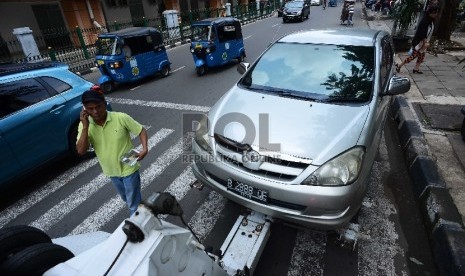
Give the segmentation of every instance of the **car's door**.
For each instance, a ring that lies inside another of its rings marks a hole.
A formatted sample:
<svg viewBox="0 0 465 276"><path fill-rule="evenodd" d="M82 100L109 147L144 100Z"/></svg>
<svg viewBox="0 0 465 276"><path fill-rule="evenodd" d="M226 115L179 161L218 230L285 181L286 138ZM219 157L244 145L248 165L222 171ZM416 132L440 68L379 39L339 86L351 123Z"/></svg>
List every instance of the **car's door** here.
<svg viewBox="0 0 465 276"><path fill-rule="evenodd" d="M61 95L51 92L35 78L26 79L5 83L0 85L0 89L3 93L7 93L11 96L7 106L15 111L3 119L1 127L3 132L3 138L10 146L12 152L16 157L24 170L29 170L36 167L49 159L66 150L67 146L63 137L67 133L62 129L66 128L59 118L62 114L65 108L65 100Z"/></svg>
<svg viewBox="0 0 465 276"><path fill-rule="evenodd" d="M9 181L16 176L21 174L21 167L17 159L12 152L9 145L6 140L4 136L3 132L0 127L0 182L1 184L5 183ZM2 125L2 118L0 118L0 126Z"/></svg>

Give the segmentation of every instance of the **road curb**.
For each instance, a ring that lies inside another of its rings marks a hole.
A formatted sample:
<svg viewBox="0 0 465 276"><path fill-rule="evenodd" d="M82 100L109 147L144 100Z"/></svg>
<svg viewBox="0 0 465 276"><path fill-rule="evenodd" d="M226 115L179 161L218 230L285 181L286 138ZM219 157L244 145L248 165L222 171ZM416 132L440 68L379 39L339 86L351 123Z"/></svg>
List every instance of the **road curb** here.
<svg viewBox="0 0 465 276"><path fill-rule="evenodd" d="M398 124L398 130L400 142L403 150L404 157L407 163L409 174L412 180L414 193L425 223L425 228L430 238L430 244L432 249L435 262L441 275L465 275L465 228L459 212L447 188L444 180L440 174L435 160L430 156L426 140L424 136L419 123L414 119L413 112L404 96L396 96L391 106L394 117Z"/></svg>

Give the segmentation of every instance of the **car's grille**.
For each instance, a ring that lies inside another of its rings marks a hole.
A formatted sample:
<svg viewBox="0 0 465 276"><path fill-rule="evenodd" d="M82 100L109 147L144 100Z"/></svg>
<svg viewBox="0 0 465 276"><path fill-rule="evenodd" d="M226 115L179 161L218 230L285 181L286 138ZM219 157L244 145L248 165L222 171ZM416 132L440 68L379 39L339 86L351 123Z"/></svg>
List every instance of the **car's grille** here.
<svg viewBox="0 0 465 276"><path fill-rule="evenodd" d="M305 206L291 203L275 199L271 198L273 197L268 197L267 203L270 205L293 210L298 211L302 211L307 207ZM208 172L206 172L209 177L218 183L224 186L225 188L227 185L227 181L220 178Z"/></svg>
<svg viewBox="0 0 465 276"><path fill-rule="evenodd" d="M245 167L241 158L233 158L233 156L241 155L242 157L243 152L252 148L248 145L240 144L215 133L215 140L218 146L220 146L223 150L217 152L225 162L238 167L247 172L276 180L285 180L290 181L296 178L301 172L307 168L308 164L277 158L266 156L261 156L263 164L259 170L253 170ZM264 167L268 167L270 169L261 169ZM265 166L270 165L272 166Z"/></svg>

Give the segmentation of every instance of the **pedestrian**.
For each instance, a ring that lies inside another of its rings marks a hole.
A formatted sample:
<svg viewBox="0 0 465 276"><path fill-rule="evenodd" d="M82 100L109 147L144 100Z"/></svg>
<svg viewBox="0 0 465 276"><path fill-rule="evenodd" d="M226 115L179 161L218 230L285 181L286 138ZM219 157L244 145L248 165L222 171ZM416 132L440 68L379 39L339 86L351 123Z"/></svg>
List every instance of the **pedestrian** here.
<svg viewBox="0 0 465 276"><path fill-rule="evenodd" d="M347 8L348 12L348 21L347 25L353 25L353 21L352 23L353 17L355 6L355 0L351 1L349 1L348 4Z"/></svg>
<svg viewBox="0 0 465 276"><path fill-rule="evenodd" d="M436 18L439 11L439 6L430 6L427 11L425 15L421 20L417 28L414 36L412 40L412 44L411 53L401 64L396 64L396 71L400 72L401 67L407 63L411 62L412 60L417 59L412 73L418 74L422 74L424 73L420 70L420 66L423 62L426 54L427 49L429 46L429 41L432 35L434 28L434 22Z"/></svg>
<svg viewBox="0 0 465 276"><path fill-rule="evenodd" d="M114 186L121 197L126 203L129 208L131 216L135 212L141 200L140 174L139 171L140 165L137 161L134 166L121 162L122 156L134 148L130 133L139 137L143 149L137 154L137 160L141 160L148 154L147 139L147 133L143 126L136 121L126 113L119 112L107 111L105 98L102 92L93 88L84 92L81 98L83 106L80 116L76 148L79 155L84 155L91 144L95 152L98 160L104 174L110 178Z"/></svg>

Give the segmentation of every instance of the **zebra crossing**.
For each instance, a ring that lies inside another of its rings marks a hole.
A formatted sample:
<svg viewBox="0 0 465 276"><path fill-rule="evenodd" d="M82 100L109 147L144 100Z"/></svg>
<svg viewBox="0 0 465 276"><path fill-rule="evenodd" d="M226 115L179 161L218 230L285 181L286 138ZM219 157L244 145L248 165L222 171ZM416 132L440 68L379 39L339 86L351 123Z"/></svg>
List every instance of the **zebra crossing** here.
<svg viewBox="0 0 465 276"><path fill-rule="evenodd" d="M396 216L395 206L383 191L382 178L389 169L389 163L387 159L387 151L383 137L380 150L379 159L375 162L368 191L359 216L360 231L356 250L350 253L356 261L357 275L408 275L406 265L400 265L403 270L399 271L399 258L406 254L399 244L399 237L392 218ZM26 223L47 232L60 227L63 220L75 215L78 209L89 202L96 193L111 183L107 177L99 173L87 183L81 183L70 193L58 200L48 209L41 209L42 214L35 218L31 215L25 216L33 211L37 211L36 207L40 204L46 206L45 202L57 196L58 192L65 187L71 189L69 183L78 179L91 170L101 172L96 157L82 162L65 171L57 177L0 212L0 227ZM328 241L328 232L305 229L297 229L290 248L287 275L325 275ZM171 143L156 156L141 168L141 186L143 193L148 191L153 183L163 176L190 146L189 139L182 137L176 139L176 130L163 128L158 130L150 129L149 150L167 141ZM203 241L216 234L213 230L216 225L223 223L224 214L230 211L225 207L229 201L207 187L203 191L204 195L186 220L197 236ZM113 190L103 202L92 202L93 210L87 214L82 214L83 218L77 225L66 231L66 235L74 235L102 230L112 220L122 220L126 214L126 205ZM174 180L163 190L174 195L181 204L189 195L198 191L190 187L196 180L188 164L184 164ZM184 105L175 107L181 110L203 110L204 107L191 107ZM136 104L136 102L119 99L110 99L121 104ZM145 102L145 106L166 106L165 104ZM273 243L275 239L280 239L272 235L268 243ZM23 216L32 218L26 222ZM274 254L265 250L264 254Z"/></svg>

